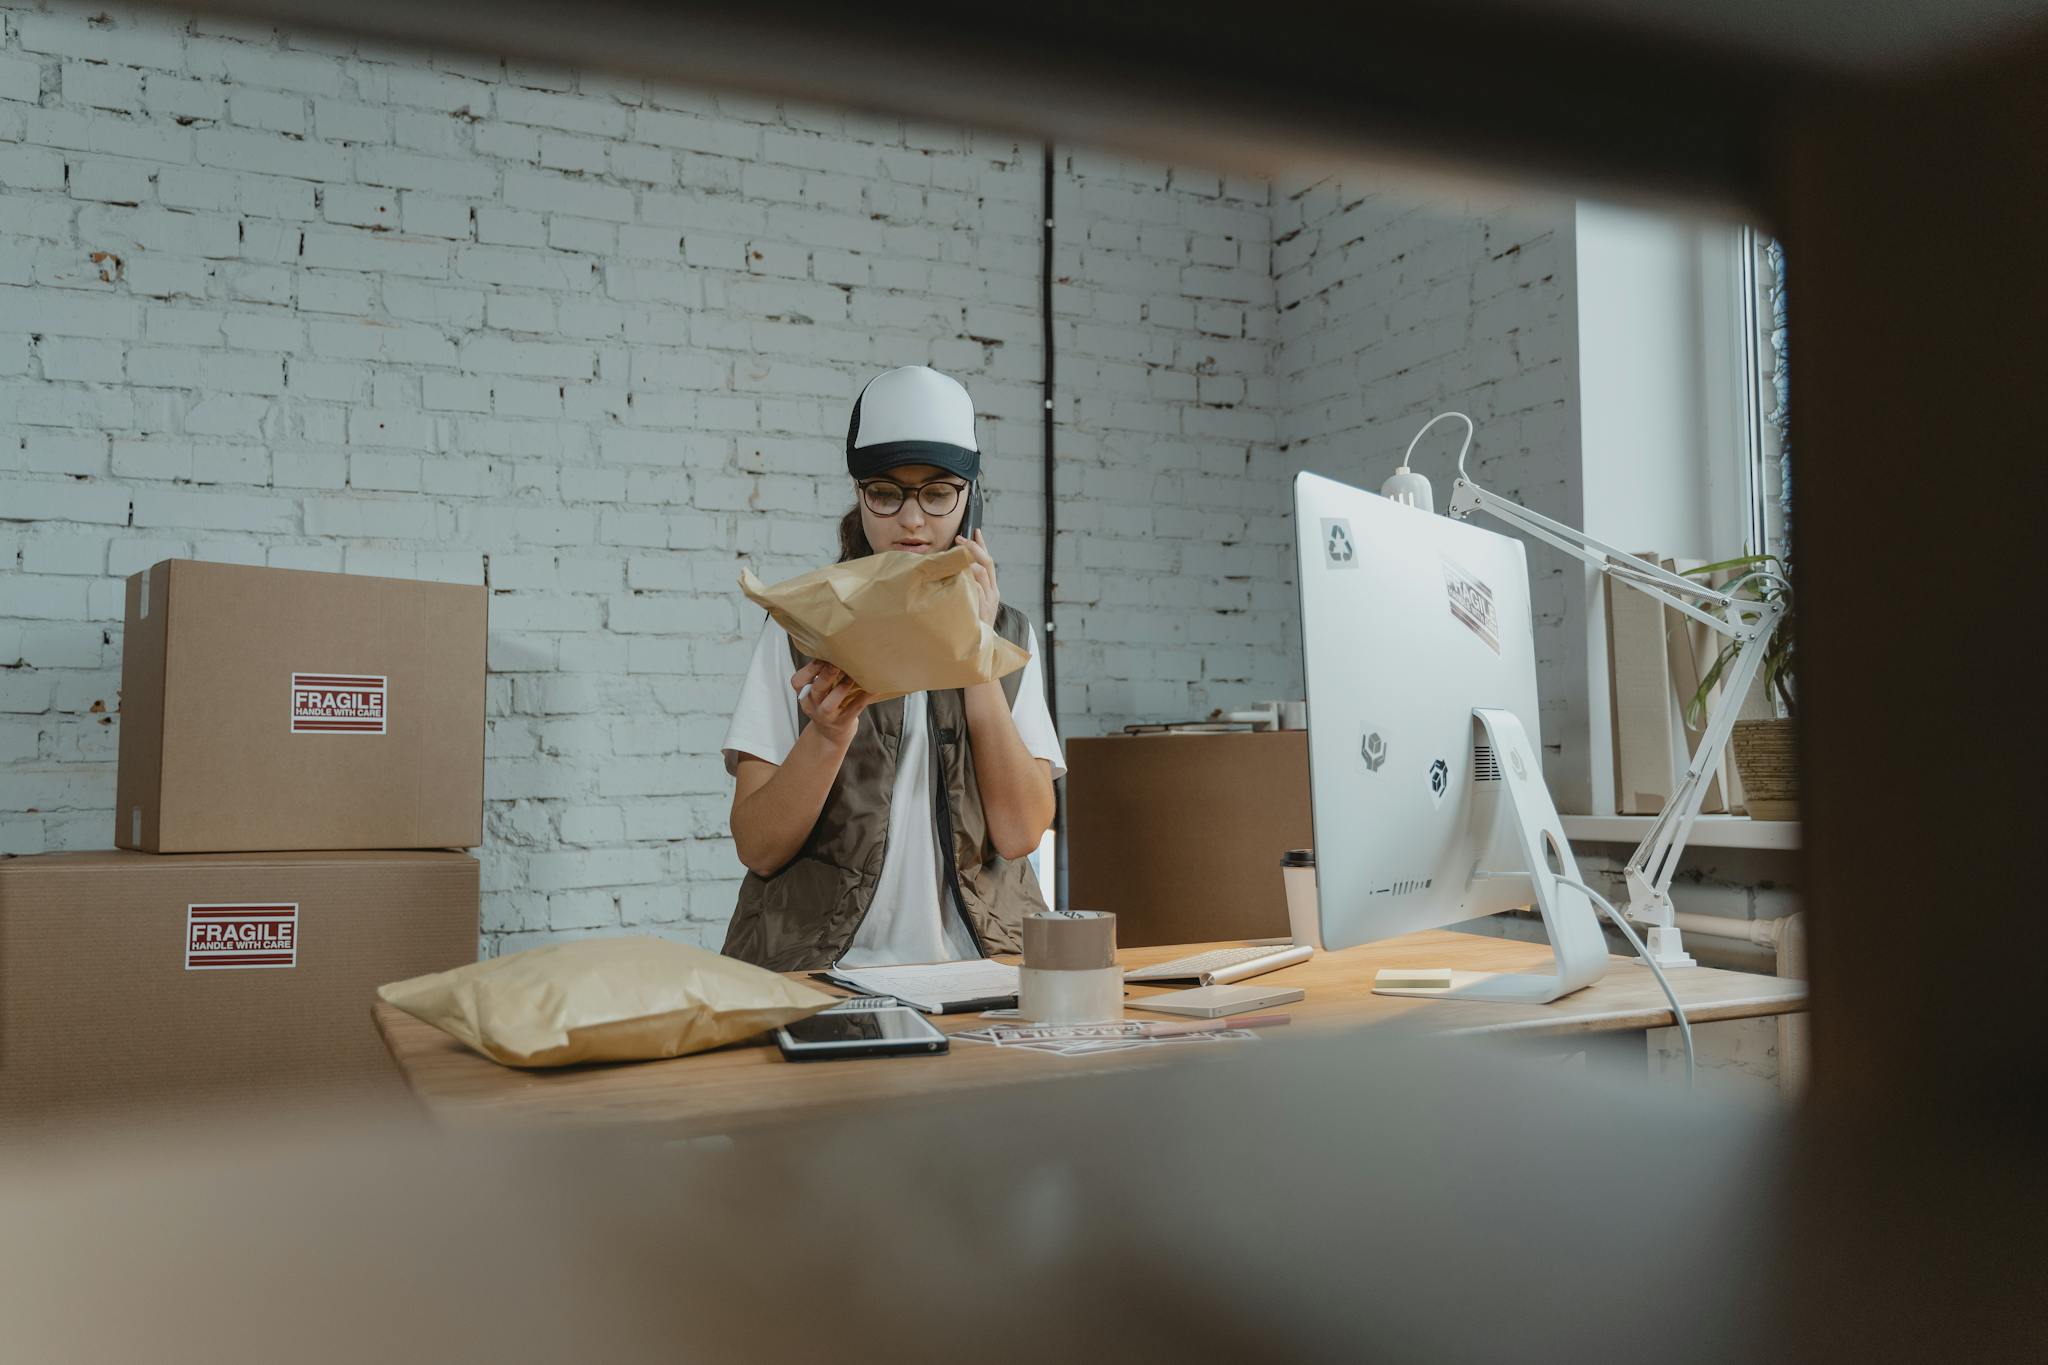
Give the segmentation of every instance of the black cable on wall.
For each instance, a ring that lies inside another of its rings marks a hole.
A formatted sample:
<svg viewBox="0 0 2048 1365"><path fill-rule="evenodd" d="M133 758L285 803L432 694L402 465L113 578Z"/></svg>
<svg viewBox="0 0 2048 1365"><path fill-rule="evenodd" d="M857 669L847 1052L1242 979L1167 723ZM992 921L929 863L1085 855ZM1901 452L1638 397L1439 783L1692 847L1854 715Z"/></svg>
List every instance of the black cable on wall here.
<svg viewBox="0 0 2048 1365"><path fill-rule="evenodd" d="M1056 501L1054 293L1055 167L1053 143L1042 145L1042 330L1043 504L1042 663L1049 711L1056 734L1061 734L1057 672L1055 601ZM1056 783L1054 900L1055 908L1065 909L1068 905L1065 780Z"/></svg>

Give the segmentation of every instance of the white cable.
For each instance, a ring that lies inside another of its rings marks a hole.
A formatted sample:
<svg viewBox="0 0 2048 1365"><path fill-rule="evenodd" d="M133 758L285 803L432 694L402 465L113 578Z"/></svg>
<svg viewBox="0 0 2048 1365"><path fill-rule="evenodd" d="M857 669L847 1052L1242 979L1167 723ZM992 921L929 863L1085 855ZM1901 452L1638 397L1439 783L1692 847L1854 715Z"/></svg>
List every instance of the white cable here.
<svg viewBox="0 0 2048 1365"><path fill-rule="evenodd" d="M1580 881L1560 877L1554 879L1561 885L1569 886L1582 891L1602 907L1651 971L1667 999L1681 1034L1686 1064L1686 1078L1689 1091L1694 1087L1696 1066L1694 1047L1688 1020L1664 974L1621 913L1599 892Z"/></svg>
<svg viewBox="0 0 2048 1365"><path fill-rule="evenodd" d="M1458 470L1461 476L1464 472L1464 461L1476 431L1472 418L1461 412L1447 411L1432 418L1416 433L1403 457L1397 473L1408 473L1412 452L1423 436L1435 423L1449 417L1455 417L1465 422L1468 429L1466 437L1458 457Z"/></svg>

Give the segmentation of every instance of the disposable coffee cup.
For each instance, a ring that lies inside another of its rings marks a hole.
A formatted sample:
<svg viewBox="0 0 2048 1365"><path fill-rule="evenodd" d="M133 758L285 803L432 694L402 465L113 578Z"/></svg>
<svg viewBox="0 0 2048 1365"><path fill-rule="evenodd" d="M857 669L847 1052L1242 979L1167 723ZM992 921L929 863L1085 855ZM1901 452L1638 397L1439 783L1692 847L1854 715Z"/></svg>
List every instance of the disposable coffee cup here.
<svg viewBox="0 0 2048 1365"><path fill-rule="evenodd" d="M1286 851L1280 861L1293 945L1322 949L1320 931L1314 854L1312 850L1299 849Z"/></svg>

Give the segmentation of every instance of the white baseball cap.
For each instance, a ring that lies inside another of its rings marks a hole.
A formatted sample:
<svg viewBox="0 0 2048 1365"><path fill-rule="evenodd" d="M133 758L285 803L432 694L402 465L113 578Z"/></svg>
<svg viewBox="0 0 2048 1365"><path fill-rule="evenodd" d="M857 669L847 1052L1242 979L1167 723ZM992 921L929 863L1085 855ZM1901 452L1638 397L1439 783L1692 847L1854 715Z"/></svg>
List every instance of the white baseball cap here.
<svg viewBox="0 0 2048 1365"><path fill-rule="evenodd" d="M855 479L867 479L904 464L929 464L972 481L979 476L980 456L975 436L973 400L960 382L926 366L916 365L889 370L869 381L853 405L847 441L847 467Z"/></svg>

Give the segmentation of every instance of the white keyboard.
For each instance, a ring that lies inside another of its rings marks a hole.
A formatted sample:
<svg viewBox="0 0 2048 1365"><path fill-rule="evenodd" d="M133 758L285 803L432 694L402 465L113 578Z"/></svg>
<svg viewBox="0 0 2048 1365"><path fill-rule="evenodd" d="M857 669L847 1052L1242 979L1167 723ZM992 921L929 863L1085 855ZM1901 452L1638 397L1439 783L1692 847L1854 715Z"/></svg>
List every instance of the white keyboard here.
<svg viewBox="0 0 2048 1365"><path fill-rule="evenodd" d="M1208 984L1219 974L1235 980L1292 965L1308 958L1310 951L1288 943L1280 943L1215 949L1143 968L1125 971L1125 981L1131 983L1165 983L1188 981Z"/></svg>

